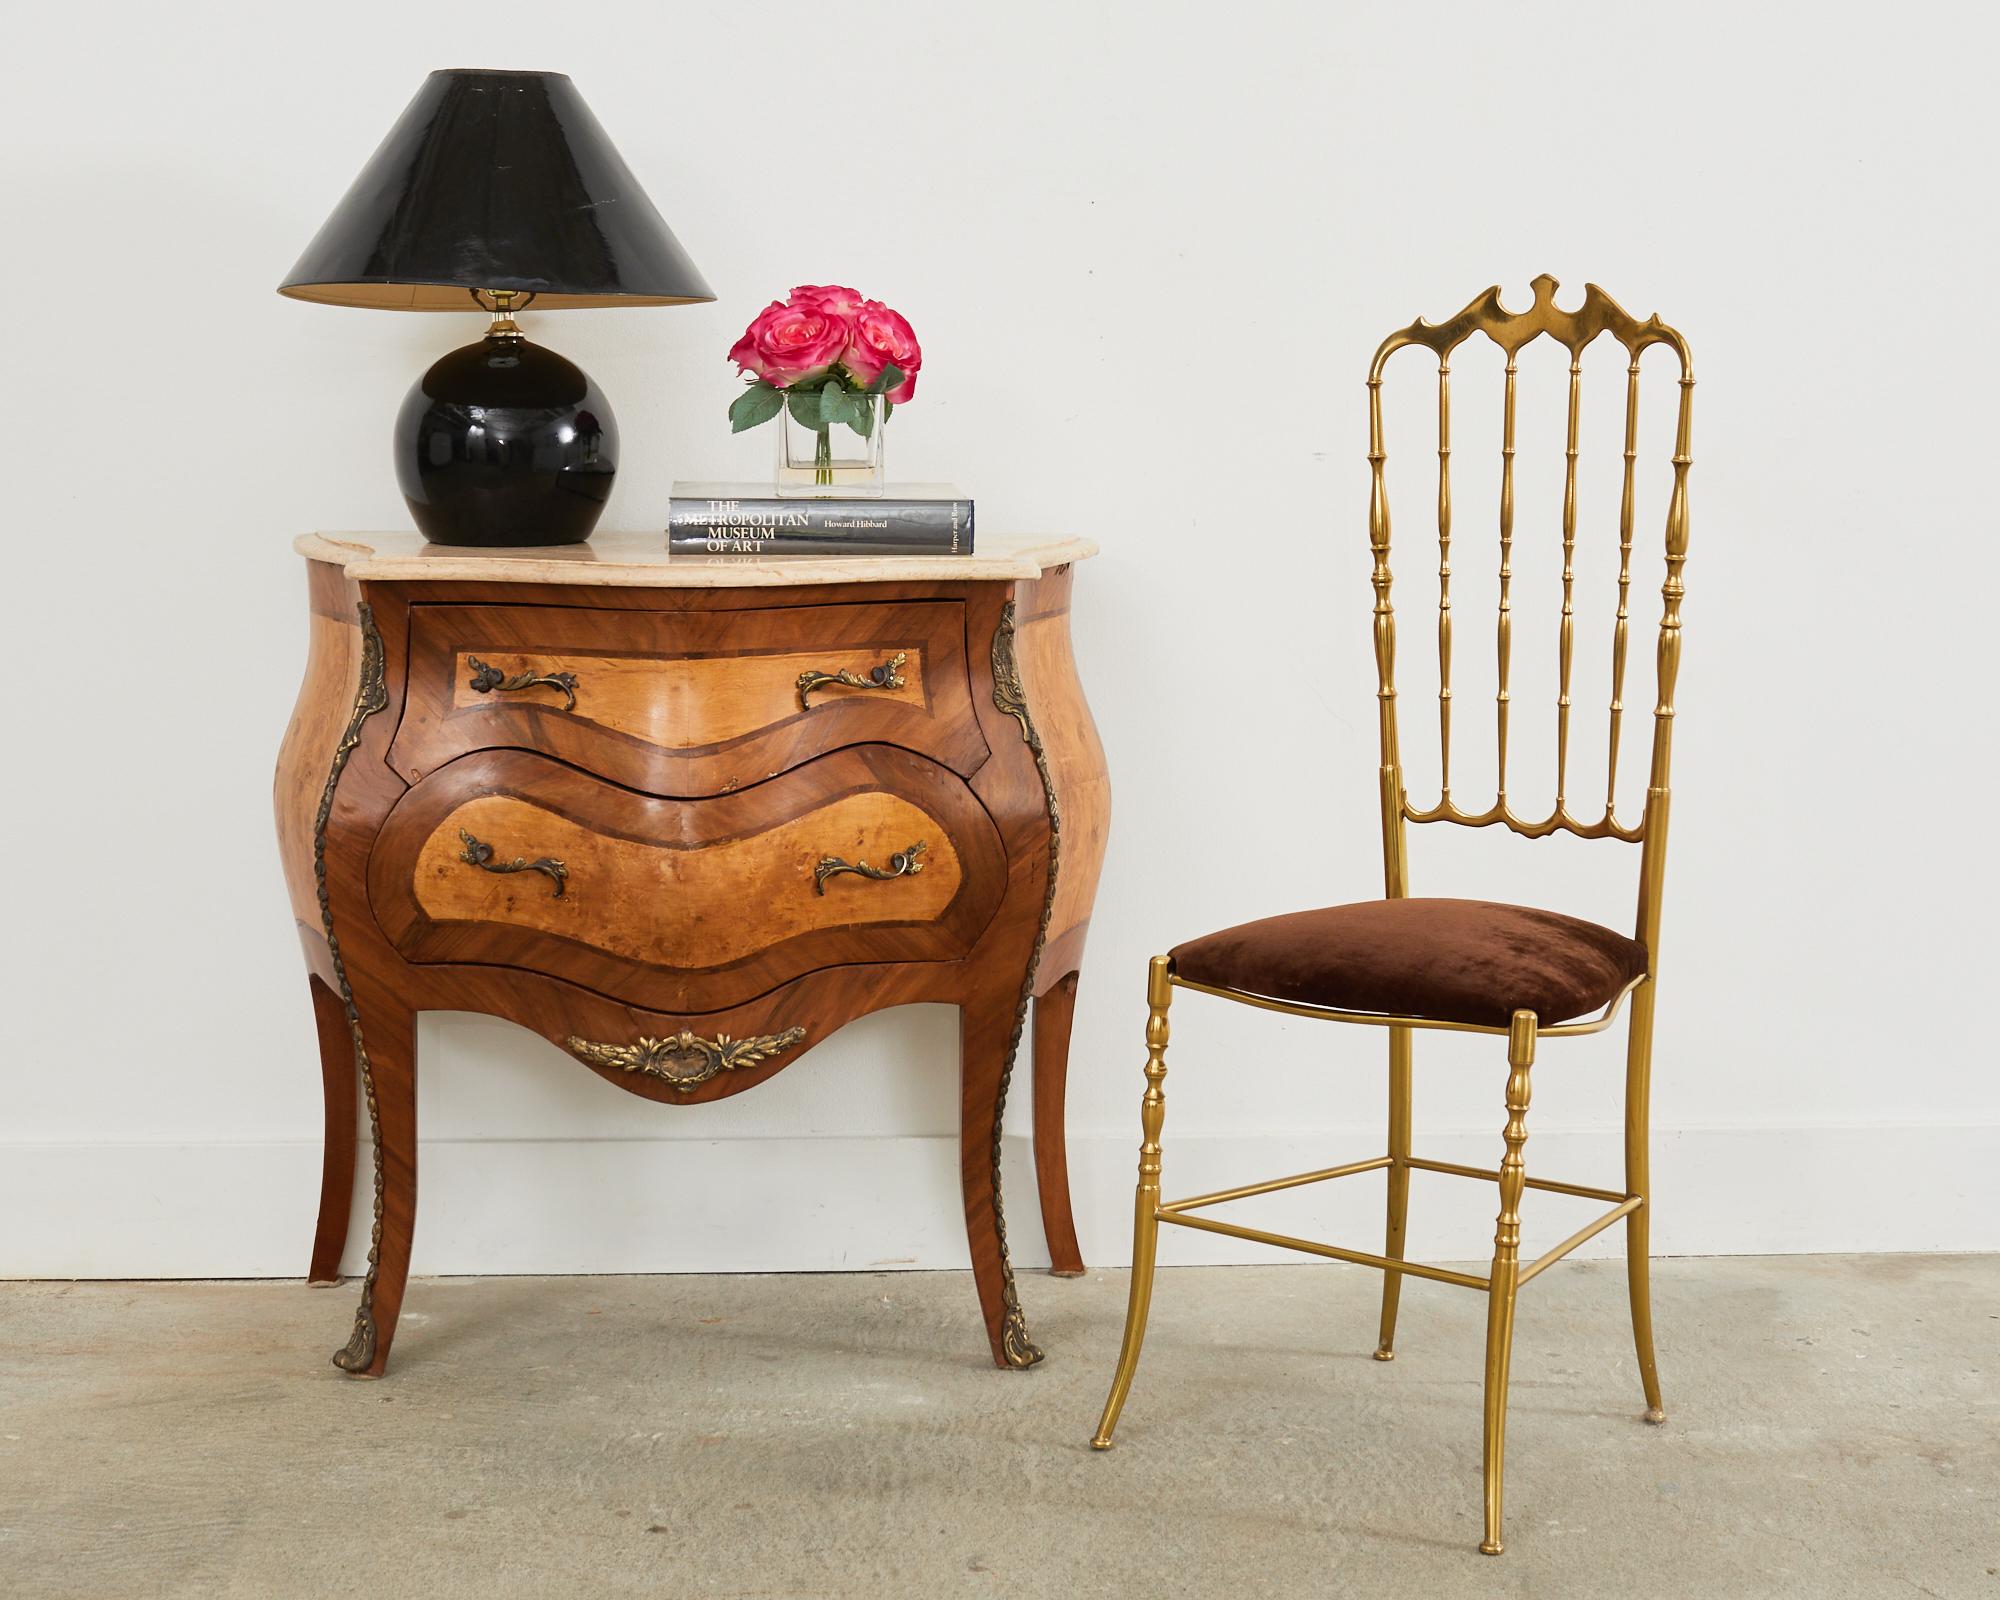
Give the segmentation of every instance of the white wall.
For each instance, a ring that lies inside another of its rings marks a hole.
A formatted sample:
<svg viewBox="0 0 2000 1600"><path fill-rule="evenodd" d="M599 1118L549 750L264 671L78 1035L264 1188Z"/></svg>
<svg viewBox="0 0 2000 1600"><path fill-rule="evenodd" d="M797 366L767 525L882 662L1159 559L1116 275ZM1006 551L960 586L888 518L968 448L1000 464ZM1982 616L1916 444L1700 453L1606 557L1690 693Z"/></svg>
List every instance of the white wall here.
<svg viewBox="0 0 2000 1600"><path fill-rule="evenodd" d="M969 484L987 529L1083 532L1104 544L1077 586L1076 643L1117 786L1116 820L1076 1018L1070 1117L1084 1249L1095 1264L1124 1260L1145 957L1179 938L1248 917L1377 891L1362 373L1383 331L1547 270L1687 329L1702 377L1658 1075L1659 1246L1670 1251L2000 1248L2000 1072L1970 995L1993 959L1993 852L1952 811L1990 798L1995 404L1989 11L1907 4L1852 26L1787 7L999 6L388 5L357 0L337 12L261 5L11 8L4 27L5 546L9 567L0 1272L64 1274L295 1274L304 1268L317 1179L319 1073L269 822L268 778L304 658L300 530L401 526L386 429L411 378L478 322L299 306L271 291L429 68L466 63L569 70L722 298L713 307L543 316L539 334L591 369L618 407L626 452L607 527L657 527L673 479L756 475L768 444L726 434L727 346L753 311L796 281L852 281L907 310L927 348L923 395L894 424L894 473ZM929 1007L863 1020L757 1094L683 1111L631 1101L528 1035L483 1018L426 1019L419 1271L960 1264L951 1013ZM1168 1127L1170 1188L1378 1150L1380 1040L1192 999L1178 1007ZM1630 851L1416 835L1417 892L1515 892L1623 920ZM1531 1119L1530 1166L1616 1180L1618 1044L1600 1039L1546 1051ZM1546 752L1556 430L1542 405L1523 434L1521 772ZM1493 372L1469 353L1461 372L1460 660L1486 671ZM1502 1080L1491 1041L1425 1043L1417 1125L1440 1154L1497 1155ZM1412 427L1395 436L1409 746L1426 751L1428 446ZM1604 490L1587 476L1587 639L1579 667L1579 740L1601 739ZM1485 1252L1490 1199L1439 1184L1419 1198L1418 1241L1438 1256ZM1287 1224L1375 1228L1376 1190L1271 1203ZM1024 1138L1010 1144L1012 1236L1024 1264L1042 1260ZM1635 658L1649 660L1659 569L1643 563ZM1487 730L1475 678L1460 701L1466 764ZM1222 1241L1172 1238L1170 1259L1214 1257ZM1566 1232L1570 1211L1552 1201L1530 1237ZM1008 1122L1026 1134L1025 1073Z"/></svg>

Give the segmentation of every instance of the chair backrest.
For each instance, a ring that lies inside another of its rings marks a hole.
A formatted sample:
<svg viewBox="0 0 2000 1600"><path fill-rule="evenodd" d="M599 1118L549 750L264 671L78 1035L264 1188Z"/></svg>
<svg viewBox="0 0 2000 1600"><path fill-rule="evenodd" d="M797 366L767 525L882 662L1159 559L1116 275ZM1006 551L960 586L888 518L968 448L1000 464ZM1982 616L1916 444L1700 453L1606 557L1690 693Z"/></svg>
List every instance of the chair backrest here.
<svg viewBox="0 0 2000 1600"><path fill-rule="evenodd" d="M1434 822L1503 826L1531 838L1565 831L1584 838L1613 838L1643 845L1637 935L1652 950L1657 930L1668 809L1673 700L1679 662L1683 566L1688 546L1688 498L1693 378L1685 339L1655 316L1641 323L1593 284L1574 312L1555 306L1556 279L1544 274L1533 281L1534 305L1519 314L1504 309L1497 285L1440 325L1419 320L1382 341L1369 370L1371 497L1375 650L1378 672L1385 877L1390 897L1408 893L1403 824ZM1517 358L1521 349L1543 334L1569 350L1567 443L1561 523L1562 579L1557 665L1555 802L1547 817L1524 819L1510 806L1507 789L1512 615ZM1452 542L1450 372L1451 353L1477 332L1485 335L1505 353L1498 533L1497 700L1497 793L1491 805L1480 811L1463 810L1451 791L1453 621L1450 588ZM1439 596L1438 621L1440 792L1434 805L1414 806L1405 787L1398 738L1395 668L1395 629L1390 572L1391 520L1385 476L1382 379L1389 357L1410 345L1429 349L1437 358L1437 411ZM1577 534L1577 470L1583 351L1606 333L1627 351L1617 604L1611 649L1608 767L1603 814L1585 820L1572 812L1569 785L1571 682L1575 650L1574 557ZM1679 359L1679 396L1665 541L1664 606L1657 639L1656 699L1649 782L1641 815L1629 822L1617 816L1616 793L1625 686L1634 529L1641 354L1653 344L1671 347Z"/></svg>

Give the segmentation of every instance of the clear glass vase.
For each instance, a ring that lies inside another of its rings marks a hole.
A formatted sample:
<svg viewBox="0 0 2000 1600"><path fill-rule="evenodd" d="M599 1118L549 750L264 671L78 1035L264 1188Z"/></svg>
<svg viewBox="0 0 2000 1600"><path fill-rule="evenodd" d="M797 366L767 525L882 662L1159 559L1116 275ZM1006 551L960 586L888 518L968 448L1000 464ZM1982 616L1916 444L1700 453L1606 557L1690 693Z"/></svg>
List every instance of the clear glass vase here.
<svg viewBox="0 0 2000 1600"><path fill-rule="evenodd" d="M816 399L800 394L796 408L790 397L777 416L776 492L783 497L873 497L883 493L884 436L886 419L881 395L853 394L853 403L863 409L859 423L842 422L829 425L801 421L796 411L803 410L810 417L816 414Z"/></svg>

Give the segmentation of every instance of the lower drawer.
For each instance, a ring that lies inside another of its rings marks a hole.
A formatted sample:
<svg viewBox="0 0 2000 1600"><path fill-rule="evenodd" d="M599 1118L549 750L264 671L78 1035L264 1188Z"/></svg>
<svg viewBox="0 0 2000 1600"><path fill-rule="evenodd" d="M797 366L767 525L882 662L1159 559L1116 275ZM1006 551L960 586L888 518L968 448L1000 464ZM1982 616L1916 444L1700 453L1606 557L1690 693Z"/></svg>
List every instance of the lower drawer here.
<svg viewBox="0 0 2000 1600"><path fill-rule="evenodd" d="M1004 857L997 830L965 783L939 764L891 746L865 746L830 754L753 788L708 799L646 797L528 752L488 750L456 760L411 788L383 824L370 860L370 895L378 922L410 961L498 964L540 971L648 1008L689 1012L740 1003L818 967L863 963L953 960L967 955L996 910L1004 887Z"/></svg>

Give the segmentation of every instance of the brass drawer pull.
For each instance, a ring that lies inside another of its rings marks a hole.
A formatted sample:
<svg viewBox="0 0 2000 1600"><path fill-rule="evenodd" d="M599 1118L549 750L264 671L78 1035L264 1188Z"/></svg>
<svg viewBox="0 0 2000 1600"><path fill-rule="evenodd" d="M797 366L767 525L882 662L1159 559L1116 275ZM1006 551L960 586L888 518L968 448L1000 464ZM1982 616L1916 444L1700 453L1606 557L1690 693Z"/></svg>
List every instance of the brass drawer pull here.
<svg viewBox="0 0 2000 1600"><path fill-rule="evenodd" d="M920 858L927 849L927 841L919 840L911 846L891 856L887 868L878 869L863 861L853 863L831 856L822 857L814 869L815 893L825 895L827 879L842 874L851 874L878 881L920 874L925 868Z"/></svg>
<svg viewBox="0 0 2000 1600"><path fill-rule="evenodd" d="M558 689L564 694L564 710L573 711L576 704L577 674L568 671L540 674L527 670L509 675L473 656L467 656L467 664L474 670L469 685L477 693L510 693L540 686Z"/></svg>
<svg viewBox="0 0 2000 1600"><path fill-rule="evenodd" d="M801 673L796 681L801 710L810 709L809 695L815 690L829 686L866 690L895 690L906 686L900 670L907 662L907 653L899 651L886 661L870 670L865 678L847 670L831 672L812 670Z"/></svg>
<svg viewBox="0 0 2000 1600"><path fill-rule="evenodd" d="M734 1039L725 1034L709 1040L687 1032L661 1039L642 1037L630 1045L594 1042L572 1035L564 1041L571 1052L588 1063L660 1079L685 1093L722 1072L755 1064L802 1044L807 1034L803 1027L793 1027L780 1034Z"/></svg>
<svg viewBox="0 0 2000 1600"><path fill-rule="evenodd" d="M544 857L531 861L518 857L510 862L496 861L493 847L461 828L458 833L465 846L459 860L488 872L499 874L511 874L525 871L539 873L549 878L553 885L553 898L564 898L568 873L566 865L560 860Z"/></svg>

